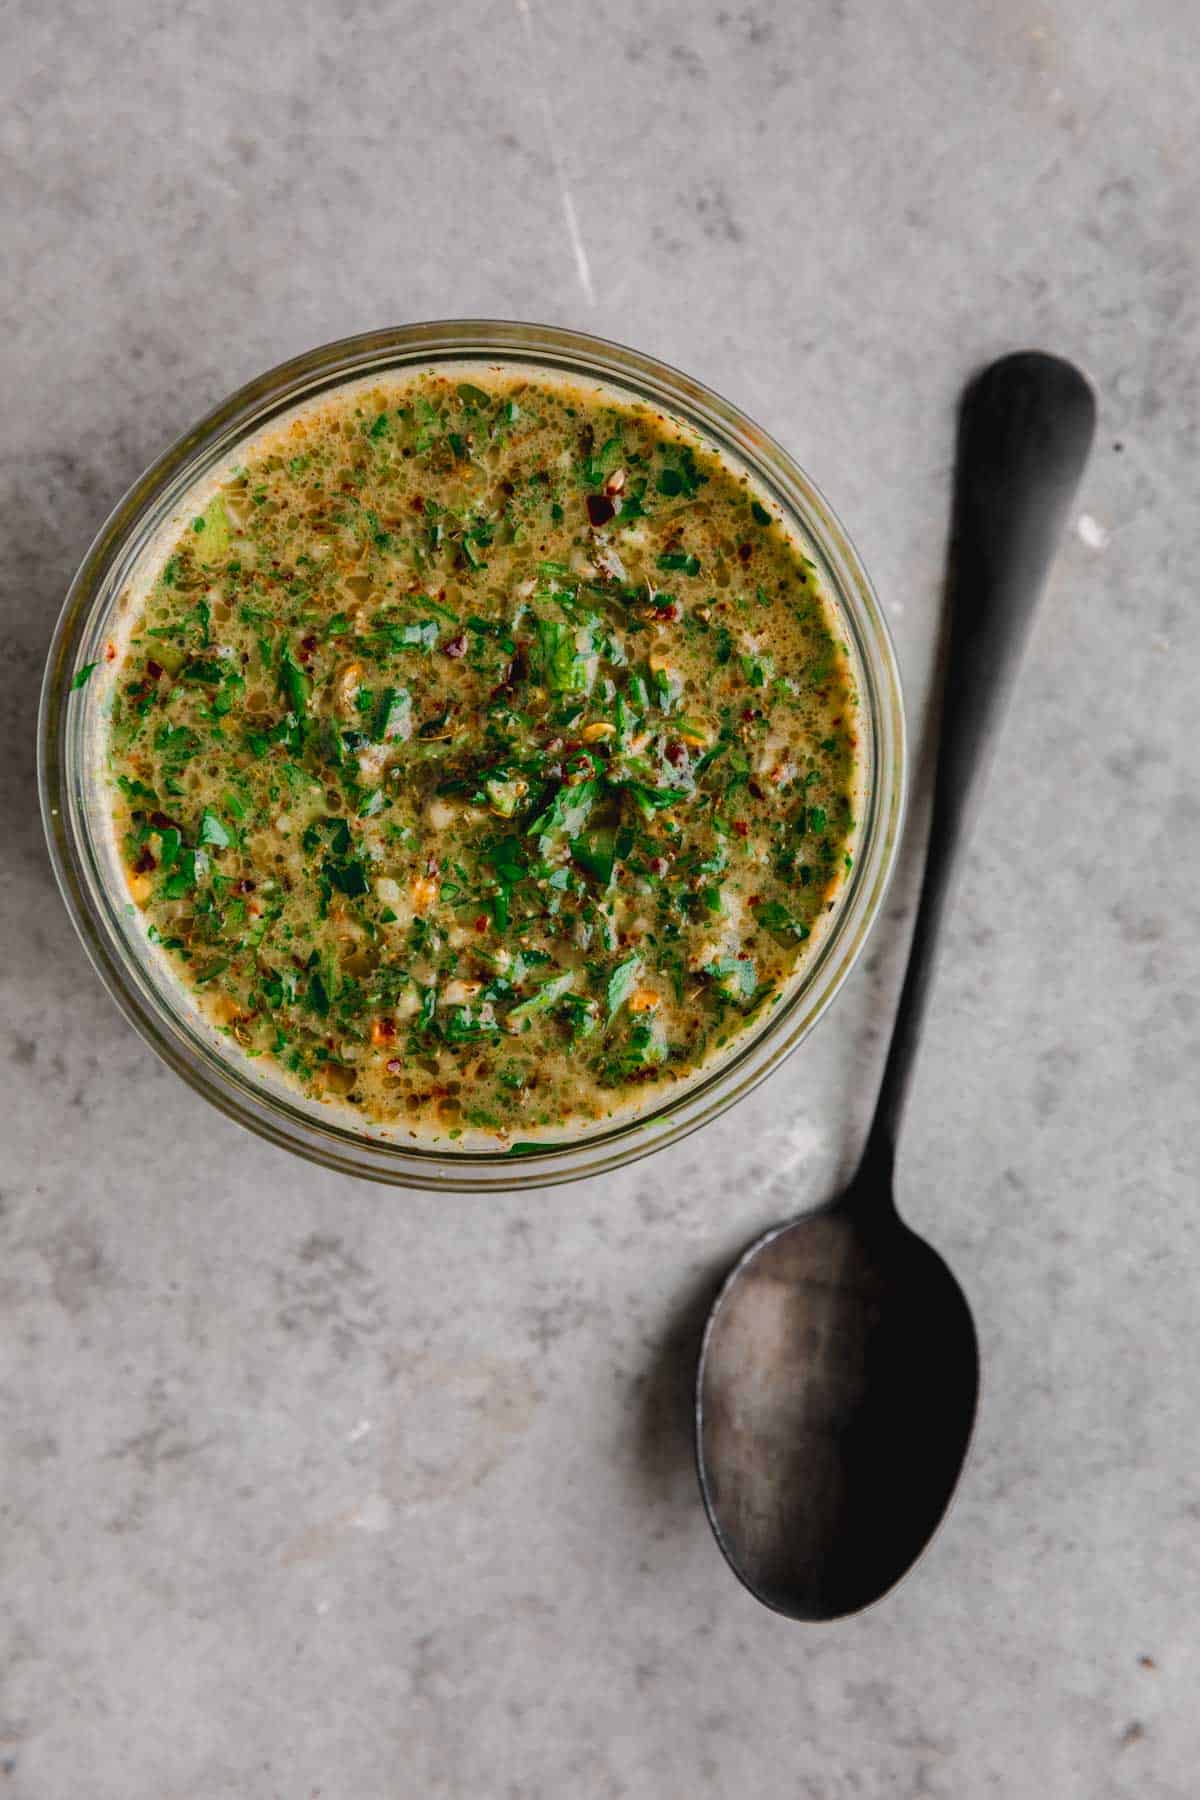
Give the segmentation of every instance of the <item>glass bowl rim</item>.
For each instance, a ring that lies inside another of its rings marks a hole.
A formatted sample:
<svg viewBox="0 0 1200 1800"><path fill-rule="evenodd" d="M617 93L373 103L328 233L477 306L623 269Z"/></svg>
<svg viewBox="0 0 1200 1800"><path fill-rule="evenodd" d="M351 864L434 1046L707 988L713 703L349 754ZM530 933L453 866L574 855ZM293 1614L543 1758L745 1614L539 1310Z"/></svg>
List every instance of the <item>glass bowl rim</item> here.
<svg viewBox="0 0 1200 1800"><path fill-rule="evenodd" d="M388 328L336 340L273 367L234 392L173 443L133 484L98 531L68 590L48 652L38 722L38 787L44 826L56 880L84 949L121 1011L167 1064L222 1112L265 1138L326 1167L385 1183L423 1189L499 1191L554 1184L604 1173L683 1138L745 1096L794 1051L826 1012L856 961L882 905L898 848L906 797L906 730L898 667L886 618L852 542L824 495L788 453L740 409L688 375L647 354L590 334L522 321L453 319ZM71 686L135 563L167 511L244 440L309 398L353 381L434 363L516 363L614 387L663 407L741 463L816 550L823 582L849 629L863 717L869 728L869 767L855 862L820 944L784 1001L708 1072L663 1095L662 1104L602 1129L525 1149L484 1151L404 1144L313 1117L206 1047L139 971L116 920L117 904L99 875L80 795L77 757L88 693Z"/></svg>

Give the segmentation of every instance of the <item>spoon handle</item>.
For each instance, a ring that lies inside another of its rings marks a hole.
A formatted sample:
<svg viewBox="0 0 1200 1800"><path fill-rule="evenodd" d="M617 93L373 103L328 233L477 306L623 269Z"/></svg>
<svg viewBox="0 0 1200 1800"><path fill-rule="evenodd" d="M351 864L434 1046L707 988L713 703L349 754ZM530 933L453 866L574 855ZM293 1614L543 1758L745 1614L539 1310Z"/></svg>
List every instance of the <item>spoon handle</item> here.
<svg viewBox="0 0 1200 1800"><path fill-rule="evenodd" d="M1088 382L1072 364L1050 355L1033 351L1012 354L988 366L966 389L960 410L956 483L948 589L950 632L935 788L925 871L903 988L862 1167L890 1173L929 990L937 940L956 861L970 822L971 805L1032 618L1088 456L1095 425L1095 400Z"/></svg>

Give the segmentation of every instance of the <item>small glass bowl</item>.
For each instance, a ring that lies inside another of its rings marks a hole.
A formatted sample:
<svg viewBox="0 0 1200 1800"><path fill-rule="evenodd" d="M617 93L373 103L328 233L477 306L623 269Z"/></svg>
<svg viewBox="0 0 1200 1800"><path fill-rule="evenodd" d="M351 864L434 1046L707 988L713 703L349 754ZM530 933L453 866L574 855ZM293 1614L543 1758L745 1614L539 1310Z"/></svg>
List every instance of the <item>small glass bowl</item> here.
<svg viewBox="0 0 1200 1800"><path fill-rule="evenodd" d="M851 542L823 496L783 449L735 407L687 376L648 356L588 335L522 323L465 320L419 324L343 339L281 365L241 389L179 440L135 484L100 530L69 590L48 657L39 718L39 792L56 879L87 953L123 1013L173 1069L224 1113L276 1143L346 1173L414 1188L503 1190L565 1181L602 1173L663 1147L711 1120L757 1085L794 1050L830 1005L862 949L883 900L900 833L905 788L905 727L897 665L883 614ZM72 688L73 678L87 662L103 662L116 611L144 557L155 554L191 490L229 461L238 445L308 400L346 383L447 364L519 367L604 386L680 417L782 509L786 524L816 564L827 598L838 614L859 691L862 786L854 865L819 941L784 999L721 1060L655 1100L643 1114L567 1130L553 1141L511 1150L421 1144L309 1101L214 1030L147 938L141 915L130 899L112 839L103 749L105 715L102 680Z"/></svg>

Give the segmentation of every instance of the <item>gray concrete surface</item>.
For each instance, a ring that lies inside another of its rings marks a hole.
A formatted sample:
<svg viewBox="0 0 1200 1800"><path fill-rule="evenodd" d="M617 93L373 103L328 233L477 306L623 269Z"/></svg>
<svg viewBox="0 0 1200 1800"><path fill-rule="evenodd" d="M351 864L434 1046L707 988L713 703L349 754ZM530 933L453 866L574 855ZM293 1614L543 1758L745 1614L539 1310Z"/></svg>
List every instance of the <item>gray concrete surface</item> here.
<svg viewBox="0 0 1200 1800"><path fill-rule="evenodd" d="M1197 1115L1198 313L1196 137L1199 29L1192 0L899 0L439 3L15 4L0 22L3 241L0 996L6 1086L0 1177L0 1796L23 1800L392 1800L405 1796L806 1800L1188 1800L1200 1790ZM673 1152L592 1186L483 1202L381 1191L317 1173L227 1125L157 1064L100 992L54 892L34 811L32 733L39 669L63 589L94 528L129 481L184 426L255 371L319 341L386 322L475 313L553 319L641 344L734 396L798 454L851 525L892 619L919 737L937 624L954 394L970 368L1001 349L1037 342L1083 359L1103 401L1097 454L998 758L941 973L902 1163L909 1214L947 1252L977 1307L987 1367L977 1450L954 1514L918 1575L873 1612L832 1628L796 1628L757 1609L719 1562L695 1497L686 1412L688 1366L703 1300L732 1255L766 1221L821 1200L851 1163L867 1115L910 911L910 866L851 989L808 1047L746 1105Z"/></svg>

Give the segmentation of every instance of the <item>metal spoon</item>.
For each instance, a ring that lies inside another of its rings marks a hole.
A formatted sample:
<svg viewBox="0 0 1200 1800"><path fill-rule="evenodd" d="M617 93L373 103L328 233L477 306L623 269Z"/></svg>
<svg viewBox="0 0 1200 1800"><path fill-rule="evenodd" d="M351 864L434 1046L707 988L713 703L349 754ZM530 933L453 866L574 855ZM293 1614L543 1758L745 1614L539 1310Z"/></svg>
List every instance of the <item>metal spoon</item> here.
<svg viewBox="0 0 1200 1800"><path fill-rule="evenodd" d="M950 586L952 612L937 776L925 876L892 1041L861 1166L847 1191L832 1205L771 1231L749 1248L728 1279L706 1324L697 1377L697 1462L703 1498L715 1536L735 1573L760 1602L795 1619L827 1621L879 1599L907 1570L931 1538L950 1500L967 1451L976 1409L979 1373L976 1334L964 1294L942 1258L899 1219L892 1192L895 1146L930 985L936 941L976 782L1090 448L1095 422L1095 400L1086 379L1070 364L1040 352L1023 352L992 364L969 386L962 402Z"/></svg>

